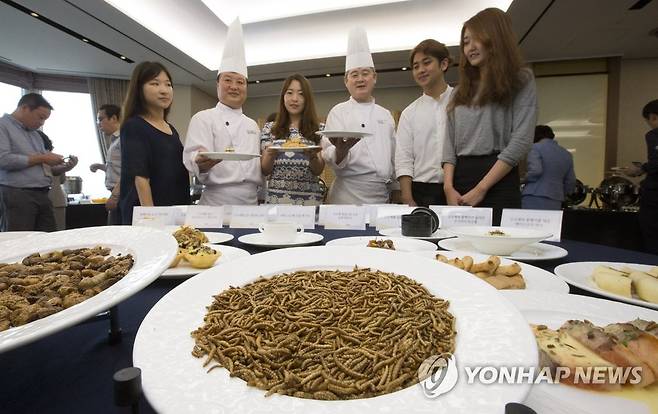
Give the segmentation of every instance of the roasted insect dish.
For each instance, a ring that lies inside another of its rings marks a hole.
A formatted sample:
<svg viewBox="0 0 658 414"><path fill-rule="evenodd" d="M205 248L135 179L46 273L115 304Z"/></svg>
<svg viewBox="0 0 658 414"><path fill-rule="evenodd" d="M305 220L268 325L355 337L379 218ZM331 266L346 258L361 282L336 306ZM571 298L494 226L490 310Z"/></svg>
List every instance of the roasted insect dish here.
<svg viewBox="0 0 658 414"><path fill-rule="evenodd" d="M0 263L0 331L25 324L45 317L75 305L97 294L111 286L125 276L133 266L134 260L130 254L110 256L111 249L98 246L93 248L70 249L42 254L36 253L26 257L19 263Z"/></svg>
<svg viewBox="0 0 658 414"><path fill-rule="evenodd" d="M448 310L449 302L433 296L421 285L405 276L363 268L349 271L310 270L278 275L237 288L233 287L216 295L204 319L204 325L191 333L196 343L191 355L206 359L204 366L211 365L209 370L222 367L251 385L267 391L267 395L278 393L303 398L328 400L366 398L394 392L418 382L418 369L424 360L433 355L449 356L455 349L455 318Z"/></svg>

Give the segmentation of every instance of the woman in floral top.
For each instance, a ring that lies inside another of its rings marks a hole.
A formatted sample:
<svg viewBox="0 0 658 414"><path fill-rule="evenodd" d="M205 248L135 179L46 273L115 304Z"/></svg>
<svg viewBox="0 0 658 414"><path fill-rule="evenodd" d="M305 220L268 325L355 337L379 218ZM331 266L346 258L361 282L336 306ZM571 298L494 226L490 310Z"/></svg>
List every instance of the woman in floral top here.
<svg viewBox="0 0 658 414"><path fill-rule="evenodd" d="M318 121L310 82L301 74L293 74L286 79L283 86L279 104L279 110L275 121L266 123L261 134L261 167L264 176L269 176L266 203L277 204L320 205L323 199L323 191L318 178L324 168L324 161L320 154L321 149L318 145L320 137L314 133L322 128ZM318 146L304 151L286 151L270 147L280 147L286 142L293 146Z"/></svg>

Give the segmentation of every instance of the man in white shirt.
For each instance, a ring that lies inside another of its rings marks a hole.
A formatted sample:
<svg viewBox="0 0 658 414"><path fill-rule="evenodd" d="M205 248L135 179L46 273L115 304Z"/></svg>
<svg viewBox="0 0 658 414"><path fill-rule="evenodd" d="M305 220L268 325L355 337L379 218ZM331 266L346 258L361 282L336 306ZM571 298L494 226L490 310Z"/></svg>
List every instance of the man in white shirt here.
<svg viewBox="0 0 658 414"><path fill-rule="evenodd" d="M402 202L413 206L446 205L446 200L443 188L443 172L441 167L443 144L445 138L446 108L449 102L453 88L446 84L444 75L450 64L449 52L445 45L433 39L426 39L418 44L410 53L410 63L414 80L423 89L423 95L409 105L401 114L396 135L395 169L400 185Z"/></svg>
<svg viewBox="0 0 658 414"><path fill-rule="evenodd" d="M379 204L388 202L395 177L393 165L394 151L394 121L389 111L376 104L372 94L377 77L369 50L367 36L363 29L359 28L350 32L346 61L345 84L350 94L350 99L333 107L328 115L325 130L334 131L366 132L370 134L359 140L349 137L328 139L324 137L321 142L323 148L322 155L326 162L334 171L336 177L329 190L327 202L331 204Z"/></svg>
<svg viewBox="0 0 658 414"><path fill-rule="evenodd" d="M242 38L242 30L238 19L230 26L217 79L217 91L219 102L216 107L198 112L192 118L189 125L183 153L183 162L187 169L199 179L205 186L199 203L203 205L240 205L257 204L257 196L258 186L263 185L259 158L244 161L217 160L198 154L202 152L229 152L255 154L260 154L260 138L259 129L255 121L242 114L242 107L247 97L247 69Z"/></svg>
<svg viewBox="0 0 658 414"><path fill-rule="evenodd" d="M121 161L120 128L121 107L111 104L104 104L99 109L97 115L97 121L99 128L105 136L109 136L111 140L107 151L105 164L95 163L90 165L90 169L93 173L100 169L106 173L105 183L106 187L111 193L105 205L109 213L108 224L113 225L121 225L121 214L118 204L120 193Z"/></svg>

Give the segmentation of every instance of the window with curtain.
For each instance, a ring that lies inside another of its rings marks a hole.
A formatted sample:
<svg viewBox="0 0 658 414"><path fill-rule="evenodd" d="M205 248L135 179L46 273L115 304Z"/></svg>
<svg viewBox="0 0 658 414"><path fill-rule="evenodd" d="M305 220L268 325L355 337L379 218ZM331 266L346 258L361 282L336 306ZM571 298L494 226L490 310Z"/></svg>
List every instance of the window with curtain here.
<svg viewBox="0 0 658 414"><path fill-rule="evenodd" d="M12 113L16 108L18 102L22 95L22 89L16 86L0 82L0 117L6 113Z"/></svg>
<svg viewBox="0 0 658 414"><path fill-rule="evenodd" d="M109 194L104 185L105 174L100 170L93 174L89 169L89 164L102 162L102 156L96 136L96 126L94 122L95 117L93 112L89 93L60 92L44 90L42 94L54 108L50 117L44 125L43 130L52 140L54 147L53 152L66 156L74 155L79 158L78 165L66 175L82 177L82 193L92 198L108 196Z"/></svg>

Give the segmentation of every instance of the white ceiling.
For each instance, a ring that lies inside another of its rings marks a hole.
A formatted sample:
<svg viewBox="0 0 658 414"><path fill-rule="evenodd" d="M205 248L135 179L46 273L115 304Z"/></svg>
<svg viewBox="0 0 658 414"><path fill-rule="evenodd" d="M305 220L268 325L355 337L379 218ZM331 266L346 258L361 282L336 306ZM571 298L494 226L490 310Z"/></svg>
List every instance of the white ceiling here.
<svg viewBox="0 0 658 414"><path fill-rule="evenodd" d="M649 32L658 26L658 0L651 1L642 11L627 11L637 0L514 0L508 11L513 21L525 55L529 61L541 61L593 57L622 56L626 58L658 57L658 38L649 36ZM174 46L102 0L25 0L18 3L137 62L144 60L160 60L169 68L176 84L196 85L214 95L215 70L211 70ZM43 73L119 78L128 78L134 66L81 41L5 4L0 1L0 60ZM446 3L454 0L412 0L400 3L382 4L345 11L325 12L345 19L360 10L368 9L377 22L385 22L389 33L394 37L400 27L416 26L429 27L443 17L429 12L421 19L409 19L404 9L432 11L437 3ZM308 76L344 72L344 58L340 56L249 66L250 80L281 79L293 72L300 72ZM214 14L207 10L201 0L157 0L160 7L171 7L182 18L192 18L195 23L170 30L174 33L194 31L198 28L216 31L218 36L225 36L225 29ZM374 53L374 60L379 71L407 66L408 50ZM414 85L408 70L379 74L378 88ZM343 90L342 76L312 79L315 91ZM276 95L279 91L280 81L250 85L250 96ZM291 31L290 18L246 25L267 26L277 34ZM322 14L293 17L311 26L322 20ZM277 52L277 36L271 35L263 39L271 51ZM371 46L375 51L380 40L369 33ZM308 37L308 31L295 32L301 41ZM446 36L434 36L447 43ZM450 52L456 57L458 51L453 47ZM245 30L248 43L250 34ZM340 33L346 37L347 29ZM449 76L455 75L451 69Z"/></svg>

